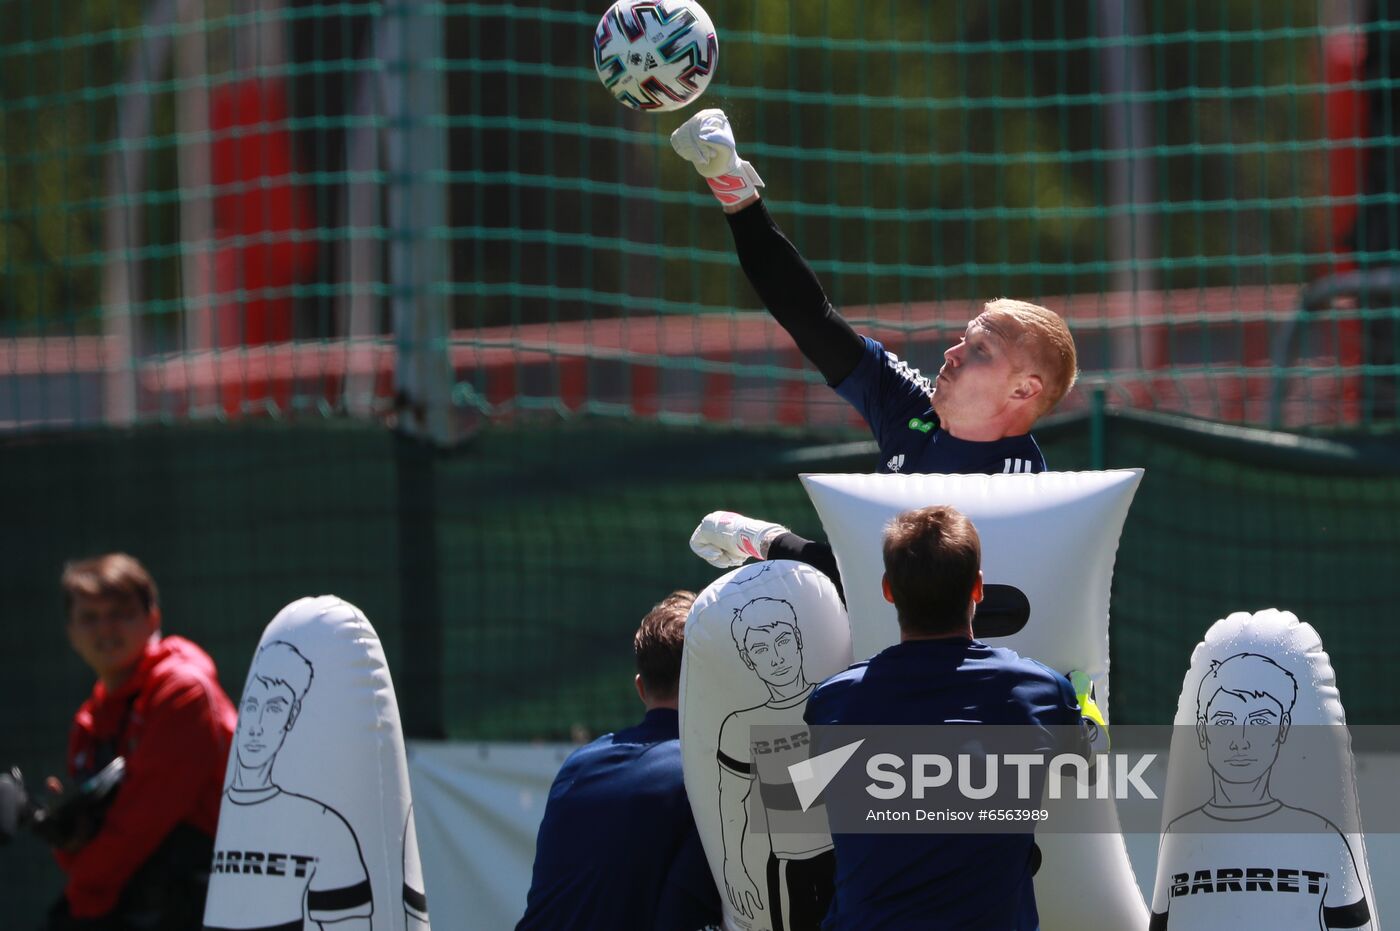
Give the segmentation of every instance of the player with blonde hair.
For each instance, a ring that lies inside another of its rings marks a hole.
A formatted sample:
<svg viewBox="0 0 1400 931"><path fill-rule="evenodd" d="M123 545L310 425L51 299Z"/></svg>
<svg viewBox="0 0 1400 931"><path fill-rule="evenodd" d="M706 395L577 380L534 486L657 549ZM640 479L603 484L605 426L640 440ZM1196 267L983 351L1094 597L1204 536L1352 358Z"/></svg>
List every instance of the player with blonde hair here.
<svg viewBox="0 0 1400 931"><path fill-rule="evenodd" d="M1037 420L1054 409L1077 381L1077 360L1073 337L1063 320L1051 310L1028 302L1003 298L987 302L956 344L945 351L942 365L932 380L871 338L857 333L831 305L813 271L771 218L757 190L764 185L754 167L739 157L731 126L723 111L712 109L699 112L672 134L673 148L696 167L723 206L743 269L765 306L837 393L855 407L869 425L879 448L878 472L889 473L1034 473L1046 470L1044 458L1030 431ZM768 547L787 534L786 528L726 512L714 512L697 529L691 548L718 567L738 565L749 557L769 558ZM803 559L833 574L835 563L811 552L811 542L795 538L780 545L781 556Z"/></svg>

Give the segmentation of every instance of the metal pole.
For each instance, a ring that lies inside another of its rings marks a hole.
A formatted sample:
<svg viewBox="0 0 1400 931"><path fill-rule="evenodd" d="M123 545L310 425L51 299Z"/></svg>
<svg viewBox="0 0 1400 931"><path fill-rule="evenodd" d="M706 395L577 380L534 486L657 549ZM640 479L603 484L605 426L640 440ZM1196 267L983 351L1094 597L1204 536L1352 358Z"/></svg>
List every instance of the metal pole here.
<svg viewBox="0 0 1400 931"><path fill-rule="evenodd" d="M414 737L439 738L445 735L442 693L443 619L437 539L436 446L446 446L454 439L451 400L452 378L448 341L448 302L438 285L447 279L446 248L439 233L446 225L441 173L446 161L442 125L434 120L443 112L442 73L436 66L443 54L440 8L423 0L401 0L386 6L380 26L385 65L386 142L391 298L397 360L395 373L399 431L393 436L398 493L400 615L405 645L403 668L412 688L403 695L405 731Z"/></svg>
<svg viewBox="0 0 1400 931"><path fill-rule="evenodd" d="M171 40L164 28L175 20L178 0L155 0L143 18L143 30L126 73L123 93L117 104L117 142L107 159L105 175L104 248L106 259L102 276L104 365L103 417L106 424L113 426L131 425L137 418L137 363L143 351L139 322L134 309L141 296L141 265L130 252L142 239L141 211L133 204L142 188L146 162L143 140L149 133L153 118L152 99L146 88L164 70L170 55Z"/></svg>
<svg viewBox="0 0 1400 931"><path fill-rule="evenodd" d="M393 323L398 357L395 371L400 430L444 446L454 441L451 395L453 378L448 341L450 307L441 286L448 278L446 244L440 233L446 226L445 193L441 177L446 162L443 126L438 118L443 112L442 35L441 6L428 0L405 0L385 6L383 25L386 41L387 160L389 171L388 200Z"/></svg>
<svg viewBox="0 0 1400 931"><path fill-rule="evenodd" d="M207 82L209 49L207 31L201 26L205 19L204 0L182 0L179 6L180 35L175 39L176 131L181 140L177 154L178 180L180 187L180 237L183 345L186 354L213 350L217 328L210 300L213 289L213 211L211 197L209 98ZM210 414L218 399L217 388L207 387L186 397L193 414ZM237 307L226 307L223 312L237 312Z"/></svg>
<svg viewBox="0 0 1400 931"><path fill-rule="evenodd" d="M352 361L362 352L371 358L379 352L377 337L380 333L380 297L375 286L382 280L381 241L381 188L376 176L380 165L381 118L383 111L383 82L379 72L366 70L357 79L351 113L355 124L347 126L344 138L346 174L343 197L345 232L338 248L340 275L345 287L337 301L338 329L347 340ZM376 366L358 367L352 364L346 376L343 393L346 411L366 418L373 413ZM382 19L376 23L369 45L373 61L387 60Z"/></svg>
<svg viewBox="0 0 1400 931"><path fill-rule="evenodd" d="M1130 305L1129 324L1134 324L1141 310L1140 296L1157 291L1156 276L1149 263L1157 256L1155 225L1148 211L1152 202L1153 160L1147 152L1153 144L1150 110L1141 96L1147 85L1143 50L1133 40L1142 34L1140 0L1099 0L1099 33L1104 42L1101 53L1107 146L1121 156L1107 162L1110 210L1108 256L1115 265L1110 284L1111 291L1127 296ZM1117 330L1111 343L1110 370L1139 369L1160 366L1160 335L1130 325Z"/></svg>

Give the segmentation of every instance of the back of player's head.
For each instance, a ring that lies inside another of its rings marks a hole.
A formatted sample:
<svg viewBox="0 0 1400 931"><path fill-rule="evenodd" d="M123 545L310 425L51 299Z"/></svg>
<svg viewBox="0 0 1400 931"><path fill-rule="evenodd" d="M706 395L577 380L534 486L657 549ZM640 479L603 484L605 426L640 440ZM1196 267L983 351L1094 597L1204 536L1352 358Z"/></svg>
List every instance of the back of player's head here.
<svg viewBox="0 0 1400 931"><path fill-rule="evenodd" d="M60 582L64 595L65 615L69 614L76 599L80 597L95 599L129 599L140 605L144 613L148 614L158 608L158 591L150 574L138 560L126 553L110 553L103 555L69 562L65 565Z"/></svg>
<svg viewBox="0 0 1400 931"><path fill-rule="evenodd" d="M255 656L252 666L252 676L268 685L280 685L290 689L296 701L300 702L310 688L314 673L312 665L293 645L283 641L272 641L261 648Z"/></svg>
<svg viewBox="0 0 1400 931"><path fill-rule="evenodd" d="M987 302L983 312L998 322L1008 324L1004 329L1014 348L1019 350L1031 373L1040 376L1042 383L1041 405L1037 417L1051 411L1074 385L1078 375L1076 347L1071 333L1061 317L1049 309L1024 301L1003 298Z"/></svg>
<svg viewBox="0 0 1400 931"><path fill-rule="evenodd" d="M1279 704L1284 715L1290 713L1297 699L1297 682L1293 674L1268 657L1252 653L1241 653L1220 661L1212 661L1198 688L1197 717L1200 721L1206 720L1209 704L1220 691L1243 698L1269 697Z"/></svg>
<svg viewBox="0 0 1400 931"><path fill-rule="evenodd" d="M686 619L696 596L692 591L677 590L652 607L642 621L634 637L634 649L637 672L649 696L663 701L677 696L684 645L683 640Z"/></svg>
<svg viewBox="0 0 1400 931"><path fill-rule="evenodd" d="M795 610L789 602L769 597L760 597L750 601L735 611L735 615L731 623L731 634L740 653L746 652L745 640L749 632L756 629L765 630L781 625L789 626L800 635Z"/></svg>
<svg viewBox="0 0 1400 931"><path fill-rule="evenodd" d="M930 506L900 513L886 526L883 545L884 567L901 629L924 634L943 634L963 628L969 620L972 596L980 573L980 538L971 521L955 508L948 506Z"/></svg>

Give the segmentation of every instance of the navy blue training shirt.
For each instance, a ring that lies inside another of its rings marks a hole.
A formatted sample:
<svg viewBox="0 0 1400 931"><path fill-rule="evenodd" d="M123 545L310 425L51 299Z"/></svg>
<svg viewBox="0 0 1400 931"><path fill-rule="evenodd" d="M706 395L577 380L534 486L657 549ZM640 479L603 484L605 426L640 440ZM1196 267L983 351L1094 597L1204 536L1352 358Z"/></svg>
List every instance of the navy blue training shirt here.
<svg viewBox="0 0 1400 931"><path fill-rule="evenodd" d="M516 931L551 931L639 929L662 931L694 931L721 923L719 896L701 847L683 784L677 710L651 709L639 725L600 738L571 753L552 784L538 838L528 905Z"/></svg>
<svg viewBox="0 0 1400 931"><path fill-rule="evenodd" d="M1004 931L1034 931L1038 926L1032 883L1033 835L927 834L834 834L836 858L836 894L823 928L831 931L893 929ZM926 725L973 723L1004 725L1079 725L1078 703L1069 680L1040 663L965 637L901 642L823 682L808 700L804 718L809 724Z"/></svg>
<svg viewBox="0 0 1400 931"><path fill-rule="evenodd" d="M928 378L870 337L864 337L865 351L852 373L833 387L840 396L854 406L869 425L881 453L877 472L912 474L936 473L949 474L1038 473L1047 470L1044 457L1030 433L991 441L972 441L955 438L942 429L931 405L932 386Z"/></svg>

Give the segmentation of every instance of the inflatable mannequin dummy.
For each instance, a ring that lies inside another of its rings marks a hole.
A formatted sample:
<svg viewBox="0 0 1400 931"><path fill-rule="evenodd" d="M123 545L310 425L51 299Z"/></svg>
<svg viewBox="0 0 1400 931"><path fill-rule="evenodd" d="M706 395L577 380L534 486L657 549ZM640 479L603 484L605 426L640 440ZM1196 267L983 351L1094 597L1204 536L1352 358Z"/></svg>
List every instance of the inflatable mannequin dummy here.
<svg viewBox="0 0 1400 931"><path fill-rule="evenodd" d="M840 598L827 576L804 564L777 560L741 567L719 578L698 596L687 619L679 701L682 755L686 788L706 855L720 891L728 931L799 931L818 927L829 903L833 864L829 834L810 832L811 812L804 816L802 831L784 830L784 819L801 813L792 784L769 784L770 767L759 770L750 738L751 726L791 726L791 738L780 737L758 751L780 758L789 749L805 760L808 730L802 719L806 701L817 684L851 663L850 630ZM751 811L766 819L763 829L755 831L748 821ZM772 772L786 771L780 759Z"/></svg>
<svg viewBox="0 0 1400 931"><path fill-rule="evenodd" d="M1163 830L1152 905L1152 929L1333 928L1375 928L1375 915L1359 815L1349 737L1332 667L1316 630L1287 612L1268 610L1253 614L1237 613L1215 623L1194 650L1179 700L1168 767Z"/></svg>
<svg viewBox="0 0 1400 931"><path fill-rule="evenodd" d="M1070 676L1086 707L1091 693L1103 715L1108 707L1108 611L1112 571L1120 532L1142 472L1128 470L1107 472L976 475L804 475L802 479L835 552L849 607L853 646L857 660L873 655L898 640L898 620L881 590L883 529L890 519L902 511L934 504L951 504L972 520L980 535L984 582L1018 589L1030 604L1026 625L1005 637L982 637L993 646L1007 647ZM1037 907L1045 931L1091 927L1132 929L1147 927L1147 911L1129 862L1113 801L1092 805L1082 834L1037 833L1042 862L1034 880ZM1053 823L1057 803L1049 799L1041 806L1050 809Z"/></svg>
<svg viewBox="0 0 1400 931"><path fill-rule="evenodd" d="M355 607L333 596L300 599L284 608L266 628L252 662L242 696L218 828L205 917L205 931L305 928L309 931L417 931L429 927L412 815L405 749L394 691L380 641L365 616Z"/></svg>

